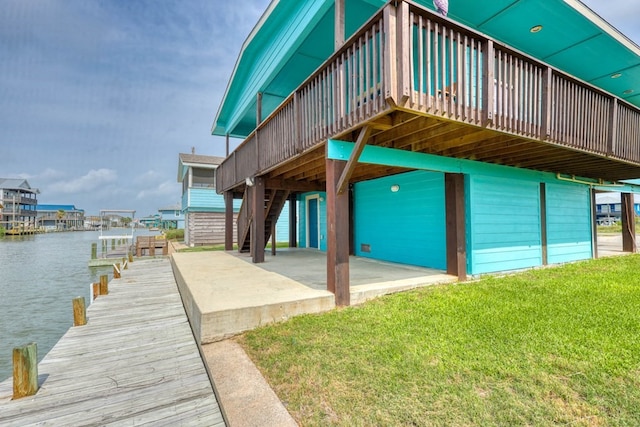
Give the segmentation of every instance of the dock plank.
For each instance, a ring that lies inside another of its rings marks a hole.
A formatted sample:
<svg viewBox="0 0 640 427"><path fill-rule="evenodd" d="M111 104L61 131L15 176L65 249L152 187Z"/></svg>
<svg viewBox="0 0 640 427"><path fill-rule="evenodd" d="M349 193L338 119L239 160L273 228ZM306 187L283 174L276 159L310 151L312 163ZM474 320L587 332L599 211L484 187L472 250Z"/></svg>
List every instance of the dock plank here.
<svg viewBox="0 0 640 427"><path fill-rule="evenodd" d="M224 420L186 317L170 264L166 258L133 262L120 278L109 282L109 295L100 297L87 308L87 325L70 329L39 364L40 388L37 395L12 401L12 379L0 383L0 426L50 425L190 425L225 426Z"/></svg>

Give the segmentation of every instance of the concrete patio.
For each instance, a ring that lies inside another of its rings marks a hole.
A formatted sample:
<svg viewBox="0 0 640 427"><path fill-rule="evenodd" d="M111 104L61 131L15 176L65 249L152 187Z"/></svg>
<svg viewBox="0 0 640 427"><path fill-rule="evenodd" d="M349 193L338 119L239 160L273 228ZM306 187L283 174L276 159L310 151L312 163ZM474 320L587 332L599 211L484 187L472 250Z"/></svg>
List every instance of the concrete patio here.
<svg viewBox="0 0 640 427"><path fill-rule="evenodd" d="M173 253L172 260L176 279L186 311L197 339L202 344L218 341L264 324L285 320L296 315L328 311L335 307L334 295L326 290L326 254L320 251L301 249L280 249L275 256L267 255L264 263L254 265L248 255L228 252ZM358 304L381 295L434 284L455 282L457 278L441 271L382 262L363 258L350 257L351 304Z"/></svg>

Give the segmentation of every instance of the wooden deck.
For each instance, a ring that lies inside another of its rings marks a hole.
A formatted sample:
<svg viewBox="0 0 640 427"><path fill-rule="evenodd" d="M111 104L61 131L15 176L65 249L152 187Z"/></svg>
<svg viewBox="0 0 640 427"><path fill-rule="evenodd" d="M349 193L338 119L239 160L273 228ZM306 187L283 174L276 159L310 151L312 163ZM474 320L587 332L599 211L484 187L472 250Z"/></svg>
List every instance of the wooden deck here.
<svg viewBox="0 0 640 427"><path fill-rule="evenodd" d="M40 389L36 395L12 401L12 379L0 383L0 426L49 425L188 425L225 426L224 421L182 305L169 260L165 258L133 262L120 278L109 282L109 295L100 297L87 309L88 325L80 327L72 327L38 365Z"/></svg>

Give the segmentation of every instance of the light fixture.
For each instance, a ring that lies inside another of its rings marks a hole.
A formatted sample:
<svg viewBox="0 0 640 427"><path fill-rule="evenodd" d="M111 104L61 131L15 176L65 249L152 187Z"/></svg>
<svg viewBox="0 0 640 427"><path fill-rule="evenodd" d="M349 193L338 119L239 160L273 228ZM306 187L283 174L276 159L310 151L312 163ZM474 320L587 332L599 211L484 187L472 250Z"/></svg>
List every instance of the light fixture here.
<svg viewBox="0 0 640 427"><path fill-rule="evenodd" d="M612 79L616 79L622 76L622 73L618 73L620 72L616 73L615 73L610 76Z"/></svg>
<svg viewBox="0 0 640 427"><path fill-rule="evenodd" d="M543 26L541 25L536 25L530 28L530 30L531 33L536 33L540 32L543 28Z"/></svg>
<svg viewBox="0 0 640 427"><path fill-rule="evenodd" d="M391 192L393 192L394 193L399 191L400 187L398 184L392 184L390 188Z"/></svg>
<svg viewBox="0 0 640 427"><path fill-rule="evenodd" d="M255 177L247 177L245 182L247 186L251 187L255 185Z"/></svg>
<svg viewBox="0 0 640 427"><path fill-rule="evenodd" d="M632 89L627 89L629 90L625 90L623 93L624 95L628 95L634 92L634 90Z"/></svg>

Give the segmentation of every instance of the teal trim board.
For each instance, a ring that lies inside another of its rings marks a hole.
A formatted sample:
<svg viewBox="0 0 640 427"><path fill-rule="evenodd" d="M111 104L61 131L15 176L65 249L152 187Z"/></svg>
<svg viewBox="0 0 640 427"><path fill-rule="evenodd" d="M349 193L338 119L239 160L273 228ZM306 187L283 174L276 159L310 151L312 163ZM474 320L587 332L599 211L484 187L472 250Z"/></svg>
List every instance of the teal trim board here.
<svg viewBox="0 0 640 427"><path fill-rule="evenodd" d="M438 172L416 171L357 183L354 187L354 243L355 255L381 260L444 270L446 269L446 240L444 174Z"/></svg>

